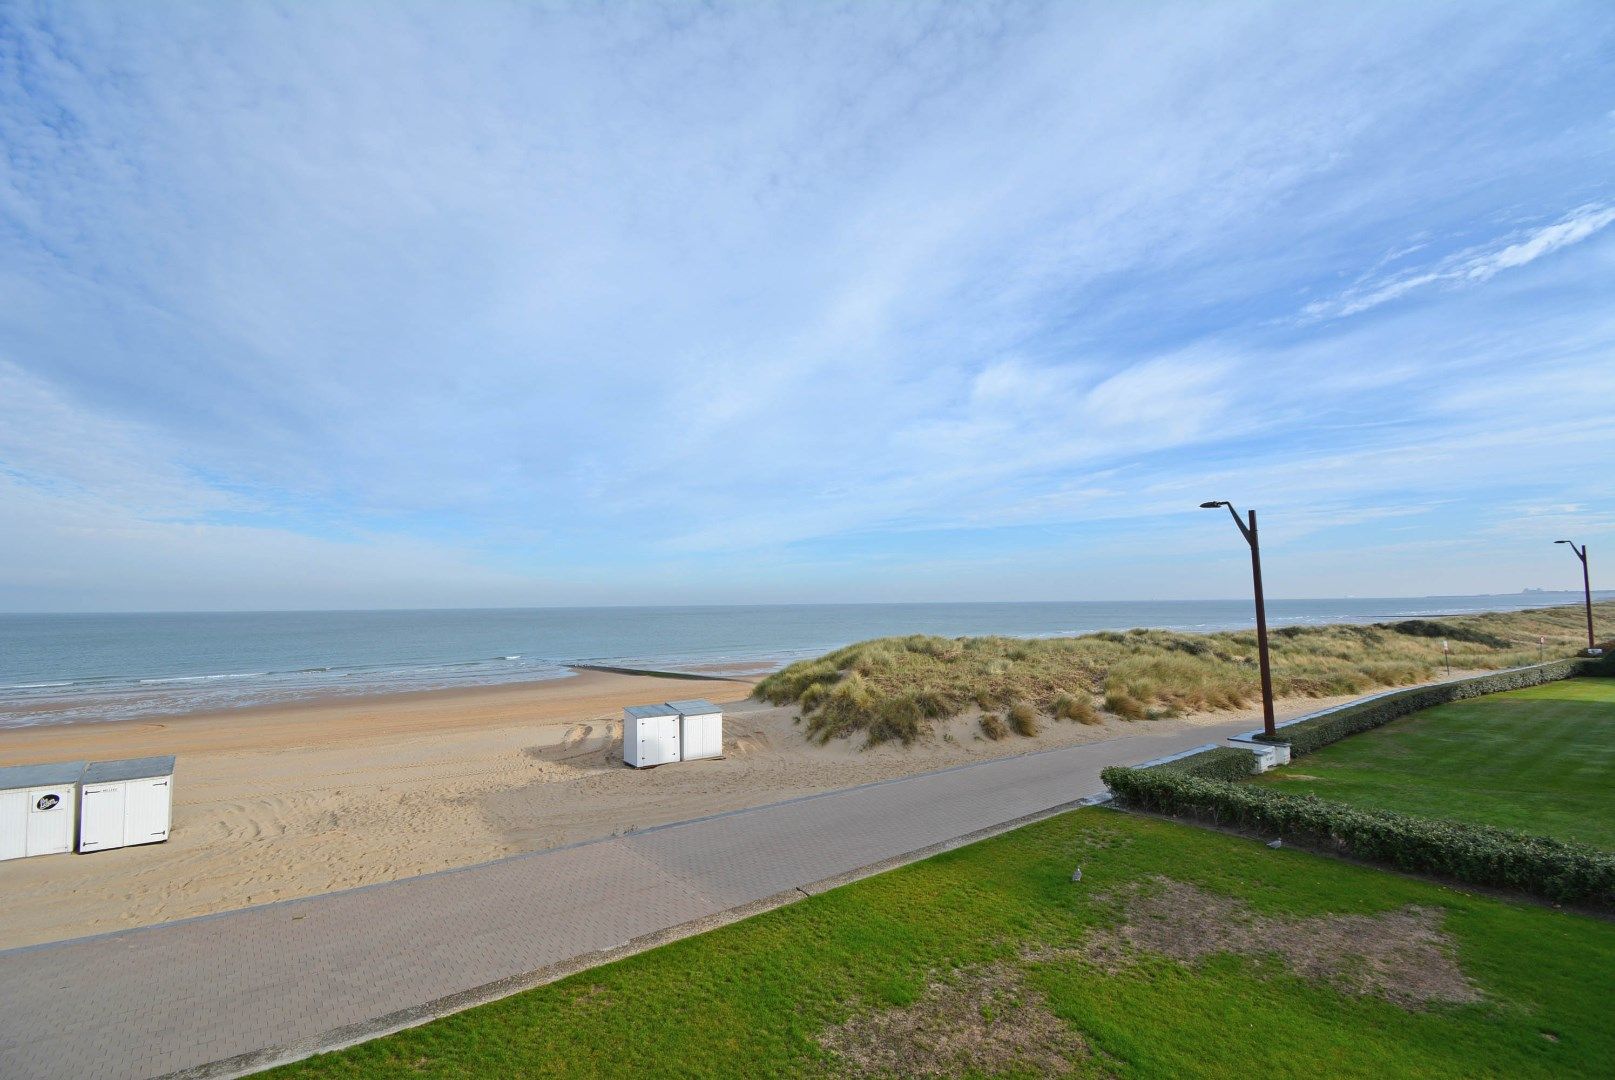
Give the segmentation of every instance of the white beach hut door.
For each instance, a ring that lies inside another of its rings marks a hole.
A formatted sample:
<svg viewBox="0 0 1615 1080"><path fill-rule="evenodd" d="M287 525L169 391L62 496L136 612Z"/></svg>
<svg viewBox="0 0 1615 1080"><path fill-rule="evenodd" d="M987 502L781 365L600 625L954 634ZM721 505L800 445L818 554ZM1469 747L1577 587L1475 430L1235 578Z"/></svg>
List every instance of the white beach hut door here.
<svg viewBox="0 0 1615 1080"><path fill-rule="evenodd" d="M28 810L28 791L19 789L0 792L0 861L21 858L26 854L26 841Z"/></svg>
<svg viewBox="0 0 1615 1080"><path fill-rule="evenodd" d="M129 780L126 790L124 844L129 845L158 842L167 839L169 830L171 782L169 777Z"/></svg>
<svg viewBox="0 0 1615 1080"><path fill-rule="evenodd" d="M83 787L81 798L80 851L113 849L124 846L126 783L116 783Z"/></svg>
<svg viewBox="0 0 1615 1080"><path fill-rule="evenodd" d="M679 719L677 715L659 716L641 721L645 740L642 744L641 765L657 765L679 761L678 737Z"/></svg>

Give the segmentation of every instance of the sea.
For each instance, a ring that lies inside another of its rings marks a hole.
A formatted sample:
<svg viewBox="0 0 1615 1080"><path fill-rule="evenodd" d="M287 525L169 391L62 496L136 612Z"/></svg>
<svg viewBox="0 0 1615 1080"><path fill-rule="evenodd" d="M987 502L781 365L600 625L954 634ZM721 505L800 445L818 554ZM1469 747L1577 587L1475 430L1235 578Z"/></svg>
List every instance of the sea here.
<svg viewBox="0 0 1615 1080"><path fill-rule="evenodd" d="M859 640L895 634L1057 636L1144 627L1203 632L1252 626L1250 600L1206 600L565 608L214 613L0 614L0 727L116 720L329 697L528 682L571 677L579 664L718 674L755 675ZM1269 621L1272 626L1378 621L1579 603L1580 594L1532 592L1507 595L1269 600Z"/></svg>

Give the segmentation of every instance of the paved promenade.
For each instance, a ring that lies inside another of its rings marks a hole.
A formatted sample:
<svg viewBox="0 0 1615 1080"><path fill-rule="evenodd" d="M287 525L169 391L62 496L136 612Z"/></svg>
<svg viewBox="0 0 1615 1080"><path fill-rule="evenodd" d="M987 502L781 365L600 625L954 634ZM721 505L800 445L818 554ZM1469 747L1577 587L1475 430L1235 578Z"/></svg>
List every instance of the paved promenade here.
<svg viewBox="0 0 1615 1080"><path fill-rule="evenodd" d="M1223 738L1249 725L1234 724L1166 735L1147 734L986 762L710 817L437 874L130 931L0 952L0 1078L144 1078L179 1072L197 1076L237 1073L349 1042L534 984L561 970L584 967L620 952L832 883L838 879L1060 807L1102 790L1098 771L1107 765L1136 763Z"/></svg>

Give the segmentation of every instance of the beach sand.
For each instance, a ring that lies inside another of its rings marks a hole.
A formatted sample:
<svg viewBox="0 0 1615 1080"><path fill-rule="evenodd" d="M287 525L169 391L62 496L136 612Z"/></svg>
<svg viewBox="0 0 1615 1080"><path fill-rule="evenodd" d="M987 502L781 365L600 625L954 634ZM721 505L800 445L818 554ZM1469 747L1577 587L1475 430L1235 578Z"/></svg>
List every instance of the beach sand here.
<svg viewBox="0 0 1615 1080"><path fill-rule="evenodd" d="M132 721L35 727L0 732L0 764L178 754L171 838L166 843L84 855L48 856L0 863L0 949L114 930L400 878L821 791L994 757L1114 737L1236 721L1241 714L1225 713L1155 722L1052 723L1037 738L982 739L974 716L941 725L937 739L865 750L847 739L816 747L803 736L794 707L775 708L748 701L745 681L691 681L586 671L573 678L532 684L330 700ZM699 696L726 704L725 757L640 771L621 765L621 709L624 705ZM1285 717L1330 704L1328 700L1285 702Z"/></svg>

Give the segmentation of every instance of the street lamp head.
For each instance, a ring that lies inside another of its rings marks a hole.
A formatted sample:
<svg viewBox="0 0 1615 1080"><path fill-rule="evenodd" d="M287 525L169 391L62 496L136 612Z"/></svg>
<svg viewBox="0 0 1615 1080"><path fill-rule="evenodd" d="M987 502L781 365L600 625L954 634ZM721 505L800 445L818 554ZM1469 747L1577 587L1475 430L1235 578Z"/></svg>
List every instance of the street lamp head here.
<svg viewBox="0 0 1615 1080"><path fill-rule="evenodd" d="M1569 544L1574 546L1574 541L1561 539L1553 542L1556 544Z"/></svg>
<svg viewBox="0 0 1615 1080"><path fill-rule="evenodd" d="M1205 508L1212 509L1230 505L1227 501L1208 501L1200 504L1200 508Z"/></svg>

